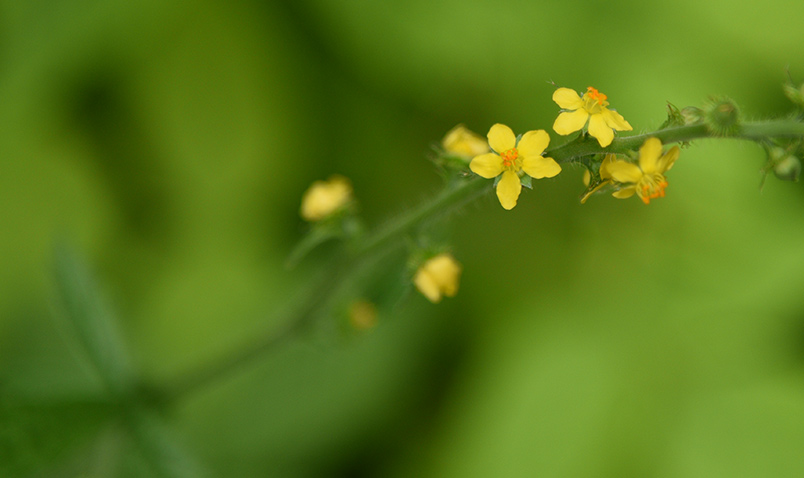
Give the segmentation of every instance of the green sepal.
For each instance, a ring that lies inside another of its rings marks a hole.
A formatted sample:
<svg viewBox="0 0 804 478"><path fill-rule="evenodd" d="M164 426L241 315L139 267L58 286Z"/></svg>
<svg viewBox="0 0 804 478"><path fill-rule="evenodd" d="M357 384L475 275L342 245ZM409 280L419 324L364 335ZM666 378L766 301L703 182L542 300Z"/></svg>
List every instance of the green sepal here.
<svg viewBox="0 0 804 478"><path fill-rule="evenodd" d="M678 126L683 126L685 122L684 118L681 112L676 106L669 102L667 102L667 116L666 120L662 123L658 129L664 129L669 127Z"/></svg>

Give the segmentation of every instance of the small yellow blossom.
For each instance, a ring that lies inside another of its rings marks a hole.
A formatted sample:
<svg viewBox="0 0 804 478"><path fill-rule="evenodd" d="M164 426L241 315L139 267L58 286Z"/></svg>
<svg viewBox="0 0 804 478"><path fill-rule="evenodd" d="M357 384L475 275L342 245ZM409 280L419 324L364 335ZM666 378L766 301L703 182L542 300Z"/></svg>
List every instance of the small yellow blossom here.
<svg viewBox="0 0 804 478"><path fill-rule="evenodd" d="M621 131L631 131L632 127L621 115L607 108L609 104L606 96L593 87L588 87L586 92L581 96L574 90L562 87L555 91L552 98L565 111L560 113L554 123L553 128L559 135L567 135L580 130L588 123L588 133L597 139L601 147L607 147L614 139L614 130Z"/></svg>
<svg viewBox="0 0 804 478"><path fill-rule="evenodd" d="M303 195L300 213L303 218L308 221L318 221L329 216L345 207L352 200L352 186L348 179L342 176L337 175L333 175L326 181L317 181L312 184Z"/></svg>
<svg viewBox="0 0 804 478"><path fill-rule="evenodd" d="M486 179L490 179L502 175L496 189L497 196L503 208L510 211L516 204L522 187L520 180L520 176L525 173L536 179L553 177L561 172L561 167L554 159L541 156L549 143L549 135L543 130L528 131L521 137L518 143L512 130L507 126L500 124L495 124L491 128L487 136L491 148L494 152L484 154L474 157L470 164L470 169L475 173Z"/></svg>
<svg viewBox="0 0 804 478"><path fill-rule="evenodd" d="M489 152L489 148L488 144L484 138L476 133L466 128L462 123L453 128L446 134L441 143L444 151L448 153L468 160L476 156Z"/></svg>
<svg viewBox="0 0 804 478"><path fill-rule="evenodd" d="M669 185L663 173L671 169L680 153L679 147L675 146L662 155L662 142L656 137L647 139L639 151L638 165L622 160L615 160L608 164L607 170L613 181L627 185L612 194L618 198L627 198L636 194L646 205L653 199L665 196L665 188Z"/></svg>
<svg viewBox="0 0 804 478"><path fill-rule="evenodd" d="M357 330L366 330L374 327L377 323L377 307L371 302L361 299L353 302L349 308L349 320L352 327Z"/></svg>
<svg viewBox="0 0 804 478"><path fill-rule="evenodd" d="M443 296L452 297L457 294L459 280L462 269L460 264L455 260L451 254L443 253L429 259L421 265L414 276L413 281L417 289L429 300L434 303L440 302Z"/></svg>

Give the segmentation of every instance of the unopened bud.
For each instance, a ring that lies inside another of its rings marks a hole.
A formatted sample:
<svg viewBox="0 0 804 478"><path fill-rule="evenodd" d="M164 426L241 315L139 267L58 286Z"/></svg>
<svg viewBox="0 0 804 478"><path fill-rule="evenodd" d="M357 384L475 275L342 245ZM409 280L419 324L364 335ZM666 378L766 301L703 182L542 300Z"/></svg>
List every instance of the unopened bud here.
<svg viewBox="0 0 804 478"><path fill-rule="evenodd" d="M700 108L689 106L680 110L680 114L683 121L684 125L688 125L697 124L703 121L704 116L703 112Z"/></svg>
<svg viewBox="0 0 804 478"><path fill-rule="evenodd" d="M801 161L795 156L788 154L779 161L776 162L773 168L774 175L780 180L791 181L797 181L801 171Z"/></svg>
<svg viewBox="0 0 804 478"><path fill-rule="evenodd" d="M785 96L799 108L804 110L804 83L798 87L791 83L786 83L783 85L783 89Z"/></svg>
<svg viewBox="0 0 804 478"><path fill-rule="evenodd" d="M705 109L705 121L710 132L718 136L731 136L739 131L740 123L740 111L736 104L730 98L718 98L709 102Z"/></svg>

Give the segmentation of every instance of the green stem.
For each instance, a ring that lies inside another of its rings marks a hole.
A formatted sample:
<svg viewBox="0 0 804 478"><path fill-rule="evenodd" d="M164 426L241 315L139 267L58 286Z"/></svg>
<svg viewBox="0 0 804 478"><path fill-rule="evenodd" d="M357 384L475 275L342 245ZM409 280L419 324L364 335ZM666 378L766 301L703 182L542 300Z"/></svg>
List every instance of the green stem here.
<svg viewBox="0 0 804 478"><path fill-rule="evenodd" d="M167 385L163 386L163 401L171 403L227 376L268 353L298 334L312 321L326 312L336 297L349 288L361 273L404 243L405 236L415 227L458 208L491 189L491 183L478 177L470 177L452 183L431 200L391 221L375 233L369 236L351 252L345 250L343 255L335 259L323 269L318 280L312 285L307 287L287 310L278 313L275 322L282 323L280 327L254 339L248 344L239 347L228 355L174 379Z"/></svg>
<svg viewBox="0 0 804 478"><path fill-rule="evenodd" d="M648 133L617 138L606 148L601 148L596 139L591 137L582 138L548 150L545 154L560 163L569 162L584 156L605 153L611 153L620 154L636 150L650 137L656 137L664 144L669 144L707 138L725 138L712 133L703 123L692 125L672 127ZM737 133L727 137L731 138L757 141L768 137L804 137L804 123L793 120L774 120L770 121L745 123Z"/></svg>
<svg viewBox="0 0 804 478"><path fill-rule="evenodd" d="M492 182L474 176L454 181L430 201L426 201L418 207L395 218L367 237L351 251L346 249L323 270L317 282L307 288L287 310L278 313L275 322L283 324L279 328L256 338L250 343L237 349L219 360L176 379L162 389L165 399L172 402L220 379L267 354L294 336L317 317L326 314L336 298L345 292L363 271L375 266L380 259L404 243L404 239L409 232L427 221L448 213L492 189ZM650 137L657 137L665 144L708 138L720 138L709 131L704 124L672 127L644 134L617 138L606 148L601 148L595 138L583 137L546 151L546 155L561 163L569 162L585 156L602 153L623 153L636 150ZM804 137L804 124L793 120L775 120L763 122L745 123L736 134L728 137L756 141L771 137Z"/></svg>

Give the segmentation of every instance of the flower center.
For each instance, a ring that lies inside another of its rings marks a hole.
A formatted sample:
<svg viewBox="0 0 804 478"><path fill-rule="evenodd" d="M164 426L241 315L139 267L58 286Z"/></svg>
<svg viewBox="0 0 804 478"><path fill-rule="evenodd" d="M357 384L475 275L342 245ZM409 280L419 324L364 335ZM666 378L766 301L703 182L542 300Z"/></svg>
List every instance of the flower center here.
<svg viewBox="0 0 804 478"><path fill-rule="evenodd" d="M588 87L587 90L587 95L591 97L593 99L601 103L607 100L607 95L601 93L596 89L592 87Z"/></svg>
<svg viewBox="0 0 804 478"><path fill-rule="evenodd" d="M519 155L517 148L512 148L500 154L503 161L504 168L509 169L513 169L515 172L518 171L517 162Z"/></svg>
<svg viewBox="0 0 804 478"><path fill-rule="evenodd" d="M591 114L599 114L608 104L607 99L607 95L601 93L596 89L592 87L588 87L586 92L583 97L584 101L584 108Z"/></svg>
<svg viewBox="0 0 804 478"><path fill-rule="evenodd" d="M666 179L662 174L654 173L655 174L643 175L637 185L637 193L640 198L645 204L649 204L650 200L656 198L665 196L665 188L669 185Z"/></svg>

